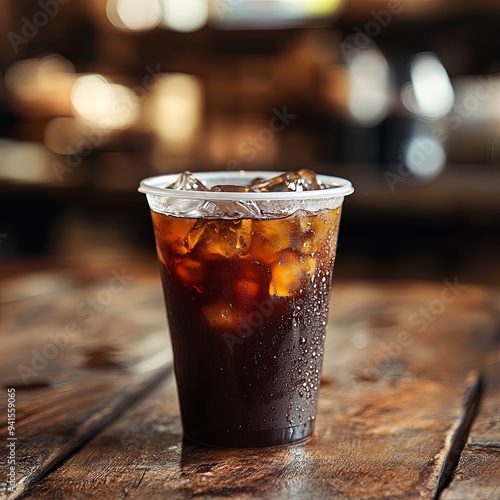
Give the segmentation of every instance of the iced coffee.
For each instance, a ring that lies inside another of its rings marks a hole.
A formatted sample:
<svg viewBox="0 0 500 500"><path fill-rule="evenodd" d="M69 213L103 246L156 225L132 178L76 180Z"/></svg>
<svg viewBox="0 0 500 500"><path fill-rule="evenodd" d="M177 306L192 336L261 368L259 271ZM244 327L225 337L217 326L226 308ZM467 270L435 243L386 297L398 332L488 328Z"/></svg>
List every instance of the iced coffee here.
<svg viewBox="0 0 500 500"><path fill-rule="evenodd" d="M160 265L168 320L174 353L174 363L184 431L187 438L205 445L223 447L257 447L289 444L306 438L314 429L338 231L343 197L353 191L349 182L342 179L316 175L307 170L276 175L265 173L218 173L194 175L186 172L174 180L170 175L164 184L159 183L159 177L144 181L141 189L148 193Z"/></svg>

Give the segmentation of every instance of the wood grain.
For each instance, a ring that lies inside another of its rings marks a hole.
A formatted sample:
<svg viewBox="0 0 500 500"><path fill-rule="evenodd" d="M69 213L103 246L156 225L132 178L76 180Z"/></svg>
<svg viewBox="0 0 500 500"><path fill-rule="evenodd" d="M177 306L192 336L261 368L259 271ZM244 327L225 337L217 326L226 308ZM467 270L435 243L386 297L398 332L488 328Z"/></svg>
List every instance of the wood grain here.
<svg viewBox="0 0 500 500"><path fill-rule="evenodd" d="M16 490L9 496L16 499L51 470L58 467L62 462L171 373L171 354L164 325L165 319L158 280L132 279L121 287L114 283L114 288L109 288L113 270L108 270L104 278L90 283L86 280L74 283L71 288L65 276L62 285L53 277L43 284L43 276L21 277L22 286L12 288L2 306L0 379L3 403L8 388L16 388ZM7 493L5 456L2 448L0 495ZM7 436L6 411L0 423L0 435L4 444ZM85 310L88 299L97 298L93 316ZM31 298L24 297L21 293L25 289L34 291ZM69 323L75 323L78 328L66 329Z"/></svg>
<svg viewBox="0 0 500 500"><path fill-rule="evenodd" d="M481 402L480 410L473 424L452 481L442 496L442 500L464 500L472 498L480 500L487 500L500 498L500 349L491 350L485 357L482 366L485 381L484 395Z"/></svg>
<svg viewBox="0 0 500 500"><path fill-rule="evenodd" d="M447 285L413 284L336 285L333 296L316 431L309 441L294 446L256 450L212 450L183 442L173 377L128 411L31 490L27 497L34 499L71 498L168 498L173 500L197 497L208 499L234 498L304 499L359 498L435 498L454 450L467 430L463 425L477 401L480 359L495 348L497 320L488 294L469 286L448 303L439 303Z"/></svg>

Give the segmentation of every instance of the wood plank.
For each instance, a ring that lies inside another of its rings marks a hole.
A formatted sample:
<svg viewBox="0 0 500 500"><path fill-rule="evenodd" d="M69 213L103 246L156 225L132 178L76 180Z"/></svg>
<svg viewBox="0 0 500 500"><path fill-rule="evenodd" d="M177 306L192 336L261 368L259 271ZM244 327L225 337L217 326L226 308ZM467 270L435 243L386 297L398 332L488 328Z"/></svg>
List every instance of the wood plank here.
<svg viewBox="0 0 500 500"><path fill-rule="evenodd" d="M482 368L484 375L484 395L482 399L478 414L473 424L455 473L449 487L445 489L442 496L443 500L467 500L472 498L480 500L488 500L500 497L500 348L500 338L498 338L497 347L485 355Z"/></svg>
<svg viewBox="0 0 500 500"><path fill-rule="evenodd" d="M185 499L197 496L209 499L231 498L236 499L263 498L275 499L388 498L431 498L435 496L461 424L465 419L478 388L477 362L484 351L490 349L495 334L496 320L488 295L470 286L442 307L438 303L448 285L411 284L375 285L336 285L334 292L321 389L316 432L309 441L289 447L242 450L214 450L183 443L174 383L170 381L128 412L34 488L27 497L33 499L68 498L154 498ZM425 324L417 321L429 307L434 311Z"/></svg>
<svg viewBox="0 0 500 500"><path fill-rule="evenodd" d="M10 498L17 498L123 412L171 373L171 352L167 336L159 279L131 278L127 281L109 283L121 269L111 269L96 279L73 280L75 284L70 288L71 278L62 277L62 287L55 277L39 275L21 277L4 296L1 328L0 377L3 403L9 387L16 389L16 487ZM7 493L6 456L2 445L0 496ZM3 443L7 442L7 414L0 422L0 433ZM23 296L21 292L26 289L34 292L31 297ZM87 301L96 299L93 306Z"/></svg>

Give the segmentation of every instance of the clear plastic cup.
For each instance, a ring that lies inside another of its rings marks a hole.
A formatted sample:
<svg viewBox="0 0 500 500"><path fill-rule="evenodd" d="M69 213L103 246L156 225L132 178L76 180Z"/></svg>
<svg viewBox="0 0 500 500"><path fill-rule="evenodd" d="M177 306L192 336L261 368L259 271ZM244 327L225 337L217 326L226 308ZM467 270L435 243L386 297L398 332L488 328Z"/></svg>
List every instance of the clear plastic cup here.
<svg viewBox="0 0 500 500"><path fill-rule="evenodd" d="M139 190L146 194L151 210L174 357L174 364L184 433L187 438L204 445L219 447L258 447L290 444L307 438L314 430L333 271L343 197L354 192L351 183L344 179L321 175L317 176L328 189L298 192L220 192L167 189L179 176L175 174L153 177L143 180ZM256 177L271 178L280 172L200 172L195 176L208 185L246 185Z"/></svg>

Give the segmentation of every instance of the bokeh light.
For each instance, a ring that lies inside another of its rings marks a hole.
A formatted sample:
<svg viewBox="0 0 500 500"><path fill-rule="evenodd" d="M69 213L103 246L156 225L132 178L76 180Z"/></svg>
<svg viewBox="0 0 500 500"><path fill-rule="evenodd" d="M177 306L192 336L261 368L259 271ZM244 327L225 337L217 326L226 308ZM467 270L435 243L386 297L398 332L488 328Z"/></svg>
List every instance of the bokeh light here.
<svg viewBox="0 0 500 500"><path fill-rule="evenodd" d="M139 107L135 95L132 90L122 85L110 83L102 76L97 74L81 76L76 81L71 94L71 100L75 116L85 124L103 129L122 129L131 126L139 116Z"/></svg>
<svg viewBox="0 0 500 500"><path fill-rule="evenodd" d="M408 169L414 176L422 179L429 180L437 176L444 168L446 161L446 154L442 145L433 137L429 135L415 135L407 141L404 151L404 157L405 163Z"/></svg>
<svg viewBox="0 0 500 500"><path fill-rule="evenodd" d="M209 0L210 8L210 23L220 29L278 29L299 26L308 20L325 19L337 14L344 4L344 0L276 0L272 1L250 0Z"/></svg>
<svg viewBox="0 0 500 500"><path fill-rule="evenodd" d="M11 140L0 139L0 179L24 183L43 183L53 181L53 173L50 164L50 155L44 146L37 143L23 142L19 142Z"/></svg>
<svg viewBox="0 0 500 500"><path fill-rule="evenodd" d="M438 119L444 116L452 109L455 97L452 85L445 68L436 56L430 53L418 54L413 60L410 69L416 106L415 112L420 115L432 119Z"/></svg>
<svg viewBox="0 0 500 500"><path fill-rule="evenodd" d="M320 15L324 15L331 14L337 11L343 4L345 0L309 0L305 1L302 1L304 8L308 14Z"/></svg>
<svg viewBox="0 0 500 500"><path fill-rule="evenodd" d="M349 86L348 108L355 121L364 126L374 126L383 120L386 116L388 112L390 99L390 69L388 64L383 55L377 50L371 49L357 53L348 64Z"/></svg>
<svg viewBox="0 0 500 500"><path fill-rule="evenodd" d="M151 121L156 132L162 141L169 146L169 150L184 151L190 145L201 123L201 118L203 103L203 94L201 82L197 77L185 74L170 74L160 77L160 81L153 93L151 108Z"/></svg>
<svg viewBox="0 0 500 500"><path fill-rule="evenodd" d="M153 29L159 25L162 17L162 10L158 0L108 0L106 11L108 18L113 25L121 30L136 31L144 31Z"/></svg>
<svg viewBox="0 0 500 500"><path fill-rule="evenodd" d="M8 92L17 104L27 113L31 115L44 116L55 114L67 114L70 110L69 96L76 77L73 65L66 59L59 55L54 54L38 58L20 60L11 65L6 72L5 81Z"/></svg>
<svg viewBox="0 0 500 500"><path fill-rule="evenodd" d="M162 26L166 27L172 30L182 32L190 32L198 30L204 27L207 22L209 13L208 0L160 0L161 5L163 12Z"/></svg>

